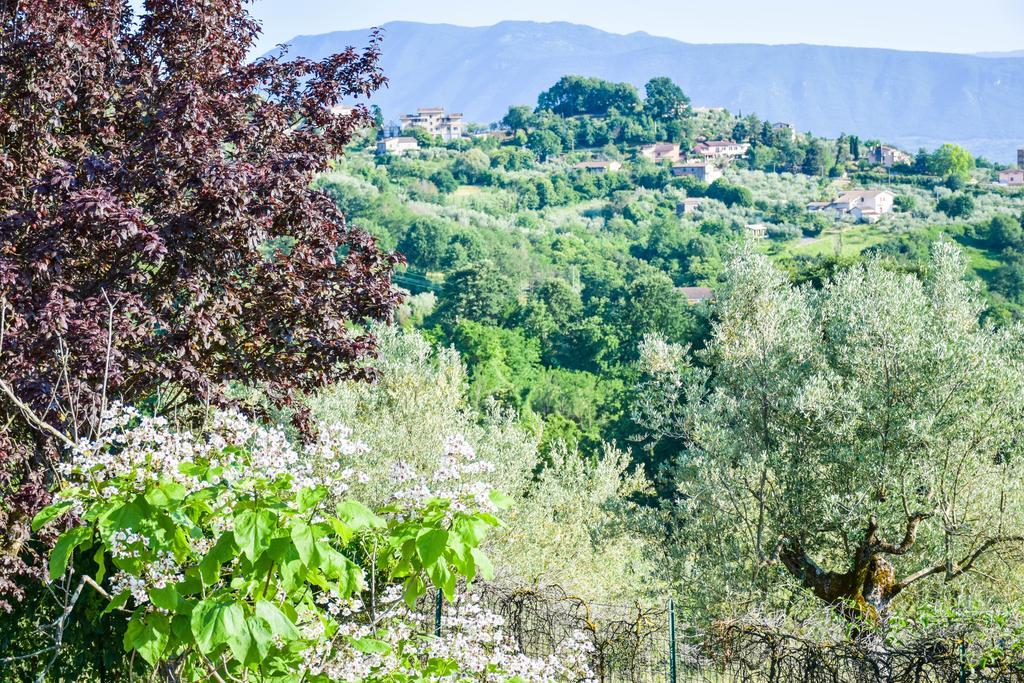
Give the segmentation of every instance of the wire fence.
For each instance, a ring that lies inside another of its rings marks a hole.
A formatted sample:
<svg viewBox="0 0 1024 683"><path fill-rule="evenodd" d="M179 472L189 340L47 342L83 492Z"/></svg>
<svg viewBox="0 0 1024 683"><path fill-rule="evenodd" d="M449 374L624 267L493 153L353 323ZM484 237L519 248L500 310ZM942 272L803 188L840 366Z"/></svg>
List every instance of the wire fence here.
<svg viewBox="0 0 1024 683"><path fill-rule="evenodd" d="M576 636L583 633L592 646L591 665L595 678L603 683L770 683L796 681L807 683L887 682L940 683L976 681L1024 681L1024 652L1007 647L994 636L991 642L978 642L987 636L949 628L903 639L898 646L872 638L839 638L832 642L785 632L772 623L747 620L721 622L702 630L678 622L671 601L662 606L593 604L576 598L557 587L510 588L490 585L474 587L473 600L504 619L506 630L521 653L539 658L557 653ZM466 598L440 605L434 596L424 603L423 617L434 629L443 630L446 619L458 614Z"/></svg>

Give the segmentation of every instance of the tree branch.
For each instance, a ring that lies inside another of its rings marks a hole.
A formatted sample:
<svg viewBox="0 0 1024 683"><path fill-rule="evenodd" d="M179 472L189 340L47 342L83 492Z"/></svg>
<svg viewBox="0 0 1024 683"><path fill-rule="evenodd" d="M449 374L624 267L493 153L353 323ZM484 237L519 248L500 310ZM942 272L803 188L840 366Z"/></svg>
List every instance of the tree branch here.
<svg viewBox="0 0 1024 683"><path fill-rule="evenodd" d="M890 543L883 540L879 540L876 545L877 551L893 555L902 555L908 552L915 542L919 526L924 521L932 516L932 513L919 512L910 516L907 521L904 538L899 544Z"/></svg>

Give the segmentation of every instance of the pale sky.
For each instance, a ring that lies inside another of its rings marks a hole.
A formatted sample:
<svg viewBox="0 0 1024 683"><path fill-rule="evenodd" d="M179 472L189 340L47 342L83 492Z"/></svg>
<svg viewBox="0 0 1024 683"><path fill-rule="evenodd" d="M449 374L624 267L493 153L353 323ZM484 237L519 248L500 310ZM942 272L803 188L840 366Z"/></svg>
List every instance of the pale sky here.
<svg viewBox="0 0 1024 683"><path fill-rule="evenodd" d="M774 44L798 43L953 52L1024 50L1024 0L631 0L627 2L603 0L427 0L253 0L249 10L263 22L264 34L254 53L258 54L297 35L366 28L397 20L477 26L489 25L502 20L570 21L617 33L640 31L697 43L745 42Z"/></svg>

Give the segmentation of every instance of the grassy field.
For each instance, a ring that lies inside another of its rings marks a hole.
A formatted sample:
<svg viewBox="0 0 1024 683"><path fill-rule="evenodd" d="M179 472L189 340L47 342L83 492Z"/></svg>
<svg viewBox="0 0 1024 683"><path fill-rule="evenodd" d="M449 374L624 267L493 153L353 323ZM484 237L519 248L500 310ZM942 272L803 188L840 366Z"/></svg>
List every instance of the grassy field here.
<svg viewBox="0 0 1024 683"><path fill-rule="evenodd" d="M892 235L884 226L870 225L854 225L830 228L822 232L818 237L792 241L785 243L766 243L766 252L776 258L784 258L796 256L832 256L839 252L843 256L856 256L868 248L888 240Z"/></svg>

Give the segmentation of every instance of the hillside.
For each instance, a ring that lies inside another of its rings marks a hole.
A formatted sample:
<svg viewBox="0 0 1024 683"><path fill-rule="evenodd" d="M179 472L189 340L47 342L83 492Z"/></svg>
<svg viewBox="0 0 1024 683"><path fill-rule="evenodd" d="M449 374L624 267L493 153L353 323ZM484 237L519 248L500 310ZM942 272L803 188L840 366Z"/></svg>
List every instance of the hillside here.
<svg viewBox="0 0 1024 683"><path fill-rule="evenodd" d="M418 106L443 105L482 123L498 119L511 102L534 103L538 94L567 72L642 85L650 76L667 75L680 84L698 106L721 106L773 120L791 121L801 130L832 136L844 132L885 139L912 149L952 141L999 161L1011 162L1024 137L1024 118L1018 113L1024 100L1024 59L804 45L690 44L642 33L619 35L569 23L503 22L492 26L473 28L405 22L387 23L382 63L391 85L376 98L389 119ZM292 54L318 58L349 45L365 45L368 31L358 30L297 37L290 42Z"/></svg>

